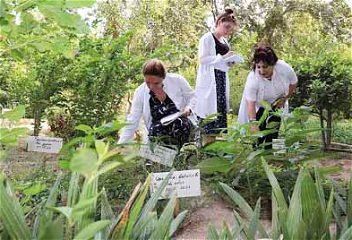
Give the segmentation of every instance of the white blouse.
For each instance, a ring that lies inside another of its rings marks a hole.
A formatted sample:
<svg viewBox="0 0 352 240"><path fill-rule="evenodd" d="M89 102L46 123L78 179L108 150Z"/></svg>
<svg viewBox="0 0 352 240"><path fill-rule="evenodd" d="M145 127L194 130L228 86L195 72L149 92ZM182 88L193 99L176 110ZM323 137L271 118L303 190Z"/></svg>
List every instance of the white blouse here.
<svg viewBox="0 0 352 240"><path fill-rule="evenodd" d="M214 69L218 69L226 72L226 91L225 89L227 110L228 112L229 108L229 96L230 88L228 72L229 68L223 57L220 54L216 55L216 46L214 38L211 32L209 32L202 36L199 42L198 57L199 55L200 62L198 70L196 84L196 88L195 92L198 100L195 108L195 112L199 117L204 118L208 115L212 114L217 113L217 106L216 85Z"/></svg>
<svg viewBox="0 0 352 240"><path fill-rule="evenodd" d="M118 143L129 143L133 141L134 133L138 129L140 120L142 115L146 126L145 132L148 133L148 130L151 125L152 120L149 101L150 97L150 90L147 86L146 83L142 83L135 91L134 93L131 110L129 115L127 116L126 121L130 124L123 128ZM196 97L194 92L187 81L183 76L176 74L168 73L163 81L163 88L165 92L174 103L181 112L186 106L193 110L196 103ZM145 137L144 142L148 141Z"/></svg>
<svg viewBox="0 0 352 240"><path fill-rule="evenodd" d="M255 101L256 110L258 110L260 106L260 101L265 100L270 104L281 95L283 94L287 95L289 92L289 85L295 85L298 81L297 77L292 67L282 60L278 60L274 66L273 73L272 77L270 81L264 78L256 71L251 71L248 75L241 102L238 117L238 123L245 123L249 122L249 119L247 111L247 100Z"/></svg>

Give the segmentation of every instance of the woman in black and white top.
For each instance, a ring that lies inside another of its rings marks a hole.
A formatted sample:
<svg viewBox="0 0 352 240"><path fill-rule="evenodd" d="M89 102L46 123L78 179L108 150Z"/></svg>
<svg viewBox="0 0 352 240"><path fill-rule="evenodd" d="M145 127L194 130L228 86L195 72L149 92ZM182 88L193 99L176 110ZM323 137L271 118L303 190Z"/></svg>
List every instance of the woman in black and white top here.
<svg viewBox="0 0 352 240"><path fill-rule="evenodd" d="M288 108L287 100L293 95L298 81L295 73L291 66L282 60L279 60L274 50L270 47L259 47L255 49L253 60L253 70L248 75L242 99L238 116L238 123L245 123L258 121L264 112L264 108L260 104L261 101L265 101L272 105L275 104L274 108ZM270 134L259 139L259 144L264 143L269 143L265 148L271 148L270 142L274 139L278 137L278 132ZM267 121L263 121L265 122L259 126L255 123L250 126L250 130L253 132L265 130ZM271 117L270 121L280 122L282 120L278 117ZM277 125L277 130L279 129L280 125Z"/></svg>
<svg viewBox="0 0 352 240"><path fill-rule="evenodd" d="M144 64L142 72L144 77L144 82L135 91L132 104L131 111L126 120L130 124L123 128L118 143L129 143L133 141L134 132L138 129L140 119L143 117L146 127L147 135L149 140L153 141L157 139L166 144L173 144L181 147L184 143L189 141L191 121L187 118L196 103L196 98L193 90L185 78L177 74L167 73L165 66L159 59L150 59ZM162 125L160 120L164 117L177 112L183 113L174 121L166 126ZM149 141L145 139L145 143Z"/></svg>
<svg viewBox="0 0 352 240"><path fill-rule="evenodd" d="M229 45L226 39L227 35L231 34L237 25L232 9L226 9L223 14L219 15L215 23L215 28L213 32L209 32L202 36L199 43L199 60L200 62L197 76L196 87L196 95L198 100L195 109L196 114L202 119L206 118L209 115L218 114L216 121L205 125L204 128L206 134L218 134L220 129L227 128L227 119L226 115L229 108L229 94L230 92L228 71L231 64L228 64L225 59L233 55ZM213 137L208 137L207 143L213 141Z"/></svg>

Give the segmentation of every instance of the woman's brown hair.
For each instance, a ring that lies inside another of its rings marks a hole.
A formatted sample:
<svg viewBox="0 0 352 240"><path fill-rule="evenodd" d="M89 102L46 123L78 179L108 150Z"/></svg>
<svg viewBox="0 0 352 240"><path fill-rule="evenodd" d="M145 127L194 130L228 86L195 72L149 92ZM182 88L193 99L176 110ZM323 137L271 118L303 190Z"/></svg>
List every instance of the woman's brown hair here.
<svg viewBox="0 0 352 240"><path fill-rule="evenodd" d="M166 68L161 60L160 60L156 58L148 60L144 63L142 71L143 75L149 75L161 77L163 80L166 76Z"/></svg>
<svg viewBox="0 0 352 240"><path fill-rule="evenodd" d="M233 13L235 12L230 8L225 8L225 12L219 15L216 20L215 25L216 26L217 26L221 23L219 22L231 22L235 24L236 25L237 25L237 21Z"/></svg>

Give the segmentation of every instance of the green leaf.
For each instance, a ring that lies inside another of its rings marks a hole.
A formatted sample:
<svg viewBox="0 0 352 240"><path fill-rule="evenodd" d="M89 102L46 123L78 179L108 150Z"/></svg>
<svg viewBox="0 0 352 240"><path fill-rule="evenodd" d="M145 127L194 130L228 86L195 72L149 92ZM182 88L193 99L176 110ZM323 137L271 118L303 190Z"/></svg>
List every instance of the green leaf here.
<svg viewBox="0 0 352 240"><path fill-rule="evenodd" d="M101 230L108 226L111 222L110 220L102 220L93 223L89 225L82 230L75 236L74 240L85 240L93 238L96 233Z"/></svg>
<svg viewBox="0 0 352 240"><path fill-rule="evenodd" d="M164 239L169 237L169 230L173 216L175 206L176 202L176 196L175 196L171 198L161 215L154 229L150 238L151 239Z"/></svg>
<svg viewBox="0 0 352 240"><path fill-rule="evenodd" d="M34 185L33 185L28 188L27 187L24 191L23 190L24 194L29 195L34 195L38 194L46 189L46 185L44 184L39 183Z"/></svg>
<svg viewBox="0 0 352 240"><path fill-rule="evenodd" d="M219 236L214 225L212 223L208 229L208 235L207 239L210 240L219 240Z"/></svg>
<svg viewBox="0 0 352 240"><path fill-rule="evenodd" d="M90 7L97 2L95 1L97 0L66 0L66 7L69 8L75 8Z"/></svg>
<svg viewBox="0 0 352 240"><path fill-rule="evenodd" d="M30 233L26 225L25 219L20 205L18 201L14 196L10 196L8 192L4 186L4 179L1 173L0 174L0 218L3 226L11 237L13 239L20 239L27 240L31 239Z"/></svg>
<svg viewBox="0 0 352 240"><path fill-rule="evenodd" d="M92 173L98 170L98 159L95 151L91 149L79 149L74 155L69 164L70 170L74 172L77 172L83 174Z"/></svg>
<svg viewBox="0 0 352 240"><path fill-rule="evenodd" d="M59 213L63 214L67 219L71 219L72 213L72 208L68 207L48 207L49 210L52 210Z"/></svg>
<svg viewBox="0 0 352 240"><path fill-rule="evenodd" d="M0 117L3 118L13 121L17 121L21 119L24 116L25 112L25 107L24 105L20 105L10 111L5 113Z"/></svg>
<svg viewBox="0 0 352 240"><path fill-rule="evenodd" d="M125 163L122 162L113 162L105 164L102 168L99 169L98 174L99 175L101 175L110 171L123 164Z"/></svg>
<svg viewBox="0 0 352 240"><path fill-rule="evenodd" d="M172 236L178 228L179 225L183 220L188 212L187 210L182 212L171 222L171 224L169 234L170 239Z"/></svg>
<svg viewBox="0 0 352 240"><path fill-rule="evenodd" d="M231 168L232 164L230 160L225 158L215 157L214 158L210 158L206 159L197 165L196 168L200 168L201 172L204 173L222 172L224 173L228 172Z"/></svg>
<svg viewBox="0 0 352 240"><path fill-rule="evenodd" d="M84 132L88 135L89 135L93 133L93 130L90 126L82 124L77 126L76 125L75 129L80 130Z"/></svg>
<svg viewBox="0 0 352 240"><path fill-rule="evenodd" d="M108 144L105 144L104 141L100 140L95 140L95 147L97 152L99 156L99 158L103 158L106 153L107 153L109 148Z"/></svg>
<svg viewBox="0 0 352 240"><path fill-rule="evenodd" d="M231 188L227 185L223 183L219 183L220 185L233 202L237 204L241 210L247 217L248 218L252 218L255 213L250 206L240 194L236 191ZM260 234L261 237L266 238L268 237L268 235L260 223L259 222L259 227L258 227Z"/></svg>
<svg viewBox="0 0 352 240"><path fill-rule="evenodd" d="M54 221L46 221L43 227L43 225L42 224L39 232L39 236L38 240L53 240L64 239L64 233L63 228L64 230L63 222L60 216Z"/></svg>

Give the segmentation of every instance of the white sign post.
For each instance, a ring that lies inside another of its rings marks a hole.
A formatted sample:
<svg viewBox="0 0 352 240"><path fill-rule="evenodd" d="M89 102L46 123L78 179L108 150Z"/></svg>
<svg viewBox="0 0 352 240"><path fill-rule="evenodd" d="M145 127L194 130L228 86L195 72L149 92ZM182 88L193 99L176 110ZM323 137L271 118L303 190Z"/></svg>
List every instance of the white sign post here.
<svg viewBox="0 0 352 240"><path fill-rule="evenodd" d="M275 151L274 154L275 155L285 154L286 152L286 150L285 139L273 139L273 142L272 147L274 150L278 150L279 151Z"/></svg>
<svg viewBox="0 0 352 240"><path fill-rule="evenodd" d="M167 185L161 195L160 199L170 198L174 195L179 198L184 197L200 196L201 192L200 183L200 172L198 168L194 170L190 170L178 171L173 172L172 176L170 176L169 181ZM163 172L161 173L153 173L152 180L151 188L151 192L155 192L156 190L167 176L170 172Z"/></svg>
<svg viewBox="0 0 352 240"><path fill-rule="evenodd" d="M141 156L154 162L155 162L171 167L173 164L173 162L177 153L177 151L172 149L157 145L155 146L154 151L151 151L150 147L147 145L143 145L141 146L140 147L140 152L139 152Z"/></svg>
<svg viewBox="0 0 352 240"><path fill-rule="evenodd" d="M27 151L41 152L52 153L59 153L62 147L63 143L63 139L61 138L44 137L40 136L27 136L26 141Z"/></svg>

